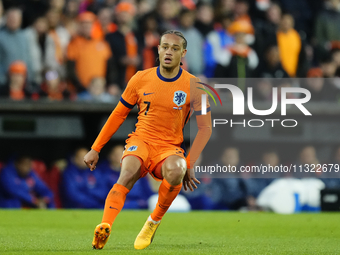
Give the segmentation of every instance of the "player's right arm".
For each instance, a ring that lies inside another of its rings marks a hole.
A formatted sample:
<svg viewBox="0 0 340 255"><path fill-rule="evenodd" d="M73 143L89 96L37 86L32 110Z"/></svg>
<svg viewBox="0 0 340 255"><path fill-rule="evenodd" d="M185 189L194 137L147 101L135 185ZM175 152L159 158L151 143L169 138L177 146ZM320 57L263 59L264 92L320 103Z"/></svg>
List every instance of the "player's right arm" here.
<svg viewBox="0 0 340 255"><path fill-rule="evenodd" d="M107 121L100 132L97 138L92 146L90 151L85 155L84 160L85 163L90 169L92 172L96 167L97 163L99 159L99 154L101 150L104 146L111 138L119 128L126 118L131 110L137 102L137 94L136 90L138 79L138 72L130 80L125 90L122 95L118 104L114 110L109 117Z"/></svg>

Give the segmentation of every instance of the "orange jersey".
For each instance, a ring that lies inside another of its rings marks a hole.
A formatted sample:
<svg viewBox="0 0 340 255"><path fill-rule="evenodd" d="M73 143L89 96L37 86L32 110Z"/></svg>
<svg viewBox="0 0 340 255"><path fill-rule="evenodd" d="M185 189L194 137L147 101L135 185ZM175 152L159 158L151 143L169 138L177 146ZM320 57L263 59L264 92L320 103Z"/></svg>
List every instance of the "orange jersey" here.
<svg viewBox="0 0 340 255"><path fill-rule="evenodd" d="M210 106L207 99L207 115L201 115L201 98L203 93L207 97L205 92L195 87L204 87L200 84L196 82L200 80L180 68L179 72L176 77L169 79L162 77L158 67L138 72L131 78L118 104L108 119L97 138L92 146L93 150L100 152L103 147L110 139L124 121L132 108L137 104L139 110L138 119L136 126L136 130L129 135L129 142L133 138L146 143L156 145L158 149L165 145L170 147L175 146L180 146L183 141L183 130L184 126L190 117L192 110L198 112L196 119L198 128L198 132L192 145L192 149L187 156L187 168L192 167L207 143L210 137L212 129L211 124L211 119Z"/></svg>
<svg viewBox="0 0 340 255"><path fill-rule="evenodd" d="M109 45L104 41L93 39L87 39L81 36L76 36L70 43L68 47L67 54L67 58L72 61L75 61L76 65L76 71L80 81L85 87L89 86L91 80L95 77L106 77L107 63L108 60L111 56L111 51Z"/></svg>
<svg viewBox="0 0 340 255"><path fill-rule="evenodd" d="M160 74L159 67L155 67L146 70L137 72L130 80L120 100L122 104L131 109L137 104L139 110L138 117L138 121L136 124L136 130L128 137L137 136L153 143L165 143L180 146L183 141L183 129L190 116L190 101L192 100L194 111L201 111L201 95L203 91L198 89L193 91L197 92L190 97L190 82L195 82L199 80L186 71L180 68L179 72L176 77L169 79L165 78ZM202 87L198 82L197 86Z"/></svg>

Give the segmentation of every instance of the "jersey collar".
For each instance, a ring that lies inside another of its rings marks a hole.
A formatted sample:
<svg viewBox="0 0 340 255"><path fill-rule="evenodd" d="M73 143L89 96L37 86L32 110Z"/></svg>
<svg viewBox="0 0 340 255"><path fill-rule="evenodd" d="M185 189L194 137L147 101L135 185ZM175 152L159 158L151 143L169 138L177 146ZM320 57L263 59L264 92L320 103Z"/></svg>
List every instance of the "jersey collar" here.
<svg viewBox="0 0 340 255"><path fill-rule="evenodd" d="M158 66L157 69L157 74L158 78L162 80L163 81L168 82L172 82L176 81L181 75L182 73L182 69L180 66L178 74L175 77L171 78L166 78L161 75L160 70L160 66Z"/></svg>

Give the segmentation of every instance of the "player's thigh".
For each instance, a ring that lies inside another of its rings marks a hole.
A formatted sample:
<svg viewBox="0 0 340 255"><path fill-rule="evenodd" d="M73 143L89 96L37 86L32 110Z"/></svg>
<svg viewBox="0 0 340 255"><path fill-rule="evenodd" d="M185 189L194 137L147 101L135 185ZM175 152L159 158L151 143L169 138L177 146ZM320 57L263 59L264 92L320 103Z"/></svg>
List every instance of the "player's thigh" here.
<svg viewBox="0 0 340 255"><path fill-rule="evenodd" d="M131 189L136 181L141 177L145 176L147 172L146 173L145 166L145 161L147 160L149 152L147 151L149 150L147 144L140 139L136 138L131 138L127 140L124 152L123 152L120 176L117 183L125 186L130 189Z"/></svg>
<svg viewBox="0 0 340 255"><path fill-rule="evenodd" d="M120 175L118 179L117 183L126 187L129 189L131 189L136 181L140 178L141 175L142 163L141 159L136 156L130 155L126 155L122 160L122 165Z"/></svg>

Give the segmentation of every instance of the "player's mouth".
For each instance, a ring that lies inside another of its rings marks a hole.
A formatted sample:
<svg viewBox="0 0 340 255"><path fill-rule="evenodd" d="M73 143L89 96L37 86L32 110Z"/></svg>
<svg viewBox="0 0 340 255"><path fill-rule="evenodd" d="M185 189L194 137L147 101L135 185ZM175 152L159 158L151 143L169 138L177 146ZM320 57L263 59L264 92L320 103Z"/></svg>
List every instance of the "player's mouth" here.
<svg viewBox="0 0 340 255"><path fill-rule="evenodd" d="M170 57L166 57L165 56L164 61L166 64L170 64L172 60Z"/></svg>

